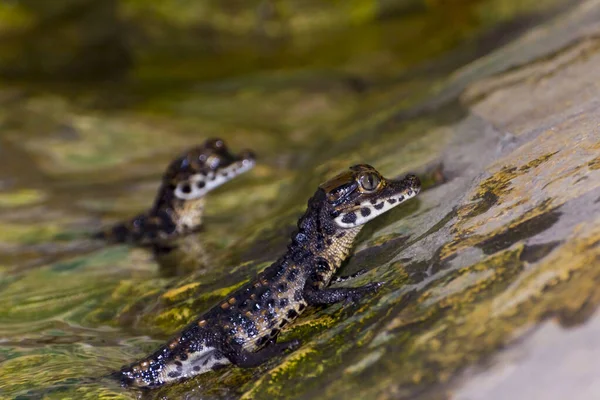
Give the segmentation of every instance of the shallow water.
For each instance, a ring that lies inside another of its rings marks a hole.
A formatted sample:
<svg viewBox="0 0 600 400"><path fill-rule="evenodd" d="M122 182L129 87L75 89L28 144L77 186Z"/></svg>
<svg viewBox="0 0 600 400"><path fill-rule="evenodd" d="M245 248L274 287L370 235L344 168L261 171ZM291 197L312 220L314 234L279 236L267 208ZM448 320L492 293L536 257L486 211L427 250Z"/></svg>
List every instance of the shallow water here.
<svg viewBox="0 0 600 400"><path fill-rule="evenodd" d="M456 2L406 1L377 13L370 2L354 2L348 14L314 4L258 25L241 5L209 13L171 8L157 9L131 0L96 10L86 1L64 1L63 8L43 9L33 2L0 5L0 27L4 26L4 74L9 78L0 89L0 396L8 398L136 398L142 394L121 388L104 375L146 354L204 310L278 257L316 185L354 162L370 162L388 177L417 171L427 186L422 195L369 224L359 236L355 254L344 268L344 274L366 267L370 272L356 280L357 285L376 279L387 283L381 292L357 305L311 310L283 333L283 339L300 338L304 345L296 352L251 370L230 368L148 394L148 398L441 398L467 365L474 365L514 338L521 329L546 317L560 301L591 289L578 281L552 292L548 288L570 273L552 270L550 261L576 253L584 258L562 264L584 282L596 273L579 266L595 258L597 229L579 226L588 219L576 212L584 209L591 222L598 214L597 136L572 130L570 139L582 146L573 155L550 133L505 121L492 95L520 88L509 74L487 82L489 76L531 66L543 71L542 41L521 49L522 61L500 46L546 20L571 12L562 2L482 1ZM181 150L212 136L222 136L233 149L252 147L260 157L256 169L209 194L205 229L181 245L193 254L156 261L147 250L90 242L85 233L143 210L150 205L164 166ZM123 63L72 63L73 57L84 55L99 36L114 44L127 37ZM46 34L55 41L87 32L82 41L68 41L56 56L46 40L25 41ZM551 292L539 303L528 303L537 284ZM570 183L568 195L560 179L583 178L588 183ZM81 30L90 15L98 15L92 30ZM47 64L30 60L55 55ZM574 305L568 315L587 314ZM325 22L306 25L320 14ZM552 125L538 116L540 126Z"/></svg>

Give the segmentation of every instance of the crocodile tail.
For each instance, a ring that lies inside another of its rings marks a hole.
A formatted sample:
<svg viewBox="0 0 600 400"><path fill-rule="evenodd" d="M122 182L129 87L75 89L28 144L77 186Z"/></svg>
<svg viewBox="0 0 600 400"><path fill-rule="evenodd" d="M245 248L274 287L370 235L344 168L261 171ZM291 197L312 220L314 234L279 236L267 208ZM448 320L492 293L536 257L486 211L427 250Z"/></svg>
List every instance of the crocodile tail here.
<svg viewBox="0 0 600 400"><path fill-rule="evenodd" d="M119 371L113 372L110 377L116 380L123 386L132 386L140 388L155 388L222 368L231 363L221 351L200 341L193 343L188 342L184 339L182 343L174 341L167 345L160 348L150 356L124 367Z"/></svg>
<svg viewBox="0 0 600 400"><path fill-rule="evenodd" d="M160 210L157 214L142 214L128 221L117 224L92 235L93 239L101 239L111 243L132 243L144 245L151 244L171 237L177 233L177 227L168 212Z"/></svg>
<svg viewBox="0 0 600 400"><path fill-rule="evenodd" d="M121 243L134 242L141 237L140 233L133 230L130 222L125 223L120 223L104 229L100 231L96 232L91 235L92 239L102 240L106 241L110 243Z"/></svg>

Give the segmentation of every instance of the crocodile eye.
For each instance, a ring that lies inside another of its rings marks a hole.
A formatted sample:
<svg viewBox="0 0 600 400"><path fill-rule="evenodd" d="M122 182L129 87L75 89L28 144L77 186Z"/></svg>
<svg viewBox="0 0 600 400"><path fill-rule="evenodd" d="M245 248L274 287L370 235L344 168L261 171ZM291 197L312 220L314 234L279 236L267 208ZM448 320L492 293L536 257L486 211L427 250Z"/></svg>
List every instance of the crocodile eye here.
<svg viewBox="0 0 600 400"><path fill-rule="evenodd" d="M380 183L380 179L376 174L372 173L368 173L361 176L359 179L360 184L364 190L368 191L372 191L376 189Z"/></svg>

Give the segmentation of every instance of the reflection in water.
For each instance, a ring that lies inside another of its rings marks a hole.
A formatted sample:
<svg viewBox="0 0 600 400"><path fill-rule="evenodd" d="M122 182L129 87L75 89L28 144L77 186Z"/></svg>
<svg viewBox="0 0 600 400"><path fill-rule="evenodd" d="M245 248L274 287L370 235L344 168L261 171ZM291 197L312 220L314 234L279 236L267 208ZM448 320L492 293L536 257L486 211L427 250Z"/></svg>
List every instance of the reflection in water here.
<svg viewBox="0 0 600 400"><path fill-rule="evenodd" d="M151 249L155 260L158 264L160 268L160 275L164 277L182 277L195 273L196 275L201 274L202 270L208 266L209 256L203 243L200 235L196 233L192 233L183 237L167 242L156 243L151 245Z"/></svg>

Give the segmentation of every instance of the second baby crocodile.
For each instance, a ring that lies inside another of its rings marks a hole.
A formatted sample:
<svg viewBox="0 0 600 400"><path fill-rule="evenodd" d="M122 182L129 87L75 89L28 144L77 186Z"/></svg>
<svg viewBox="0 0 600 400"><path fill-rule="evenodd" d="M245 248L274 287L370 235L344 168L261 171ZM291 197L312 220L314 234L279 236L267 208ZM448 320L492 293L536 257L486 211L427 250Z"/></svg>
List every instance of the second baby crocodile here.
<svg viewBox="0 0 600 400"><path fill-rule="evenodd" d="M139 215L128 221L117 224L93 235L94 238L120 243L125 242L134 243L143 245L171 239L197 230L201 225L205 199L205 194L237 176L251 169L255 163L255 155L247 149L238 155L231 154L222 139L209 139L199 146L192 148L171 162L163 175L162 182L152 207L148 212Z"/></svg>
<svg viewBox="0 0 600 400"><path fill-rule="evenodd" d="M113 374L122 384L151 388L207 372L231 363L240 367L255 367L289 349L295 349L300 345L298 340L277 343L276 339L281 329L293 321L309 306L333 304L342 301L356 301L366 294L377 291L383 283L374 283L352 288L328 288L336 271L349 254L354 239L365 223L418 194L420 190L420 180L412 174L400 180L386 180L371 165L358 165L322 184L308 203L307 212L301 217L286 253L274 263L259 274L256 279L230 294L222 301L186 327L175 337L149 356Z"/></svg>

